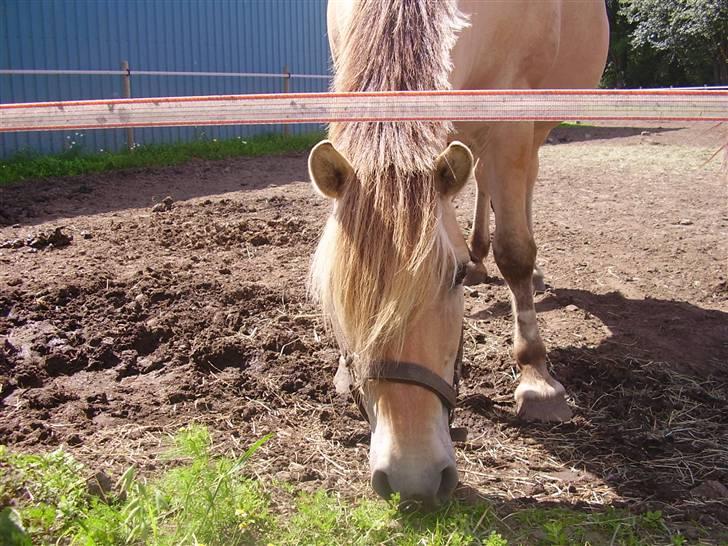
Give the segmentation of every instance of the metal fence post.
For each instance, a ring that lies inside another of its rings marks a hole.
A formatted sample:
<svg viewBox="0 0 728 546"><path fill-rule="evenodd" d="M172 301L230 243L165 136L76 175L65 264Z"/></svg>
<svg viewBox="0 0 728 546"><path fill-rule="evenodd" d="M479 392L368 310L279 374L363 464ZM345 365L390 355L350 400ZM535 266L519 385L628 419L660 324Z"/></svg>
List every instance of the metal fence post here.
<svg viewBox="0 0 728 546"><path fill-rule="evenodd" d="M290 84L291 76L288 65L283 66L283 93L290 93ZM289 133L289 125L284 123L283 128L283 135L288 137Z"/></svg>
<svg viewBox="0 0 728 546"><path fill-rule="evenodd" d="M122 76L122 98L131 98L131 75L128 61L124 59L121 63L121 70L125 72ZM127 147L130 151L134 149L134 133L133 128L127 128L126 131Z"/></svg>

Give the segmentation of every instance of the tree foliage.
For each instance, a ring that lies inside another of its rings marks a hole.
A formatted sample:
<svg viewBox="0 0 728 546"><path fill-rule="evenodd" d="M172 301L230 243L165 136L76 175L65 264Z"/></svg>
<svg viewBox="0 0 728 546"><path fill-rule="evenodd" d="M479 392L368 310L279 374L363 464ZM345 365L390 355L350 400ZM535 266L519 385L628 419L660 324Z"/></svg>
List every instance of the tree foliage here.
<svg viewBox="0 0 728 546"><path fill-rule="evenodd" d="M603 82L604 86L627 87L681 85L728 84L728 0L607 0L611 31L611 41L609 61Z"/></svg>

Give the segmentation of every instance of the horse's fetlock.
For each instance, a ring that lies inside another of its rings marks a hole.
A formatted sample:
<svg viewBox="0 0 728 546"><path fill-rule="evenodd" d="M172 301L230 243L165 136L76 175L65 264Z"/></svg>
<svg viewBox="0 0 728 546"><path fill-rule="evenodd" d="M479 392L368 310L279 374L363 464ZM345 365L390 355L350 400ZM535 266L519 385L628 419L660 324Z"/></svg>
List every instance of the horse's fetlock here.
<svg viewBox="0 0 728 546"><path fill-rule="evenodd" d="M474 234L471 238L470 243L470 250L471 260L476 263L481 262L488 254L490 247L490 241L489 237L482 237L484 236Z"/></svg>
<svg viewBox="0 0 728 546"><path fill-rule="evenodd" d="M514 343L514 357L519 366L523 368L529 366L538 367L543 365L546 360L546 347L540 339L534 340L527 340L519 336Z"/></svg>

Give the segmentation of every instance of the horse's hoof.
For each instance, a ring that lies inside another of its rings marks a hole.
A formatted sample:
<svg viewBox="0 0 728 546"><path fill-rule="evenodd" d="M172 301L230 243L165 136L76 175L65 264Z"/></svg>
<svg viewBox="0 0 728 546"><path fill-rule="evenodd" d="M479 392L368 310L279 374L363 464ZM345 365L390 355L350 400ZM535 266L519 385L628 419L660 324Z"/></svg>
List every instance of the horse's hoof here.
<svg viewBox="0 0 728 546"><path fill-rule="evenodd" d="M487 270L483 264L478 264L476 265L472 265L468 267L463 283L466 286L471 286L481 284L486 284L488 280Z"/></svg>
<svg viewBox="0 0 728 546"><path fill-rule="evenodd" d="M526 383L522 381L515 393L516 403L516 411L518 418L527 421L564 422L570 420L573 414L565 399L565 390L559 382L551 379L549 383L542 381L535 383Z"/></svg>

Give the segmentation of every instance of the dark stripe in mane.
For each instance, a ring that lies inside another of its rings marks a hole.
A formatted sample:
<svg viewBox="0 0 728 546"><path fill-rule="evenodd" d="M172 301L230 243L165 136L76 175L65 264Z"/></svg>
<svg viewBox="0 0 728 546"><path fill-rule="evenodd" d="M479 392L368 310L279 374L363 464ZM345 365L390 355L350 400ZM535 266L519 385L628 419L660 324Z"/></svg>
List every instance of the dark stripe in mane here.
<svg viewBox="0 0 728 546"><path fill-rule="evenodd" d="M399 122L395 123L335 123L330 126L330 137L336 147L352 163L356 176L347 186L323 235L314 260L313 285L343 347L360 355L365 360L378 357L396 345L401 345L407 324L443 284L449 268L452 251L439 223L439 196L434 185L432 171L435 158L445 147L450 123ZM341 40L336 49L334 91L373 91L449 89L450 51L455 42L457 33L466 23L452 0L354 0L355 4L347 29L339 29Z"/></svg>
<svg viewBox="0 0 728 546"><path fill-rule="evenodd" d="M450 51L455 42L457 33L466 23L453 0L354 0L355 4L348 28L344 30L339 54L335 61L334 91L384 91L449 89ZM334 143L349 159L357 172L373 170L382 171L392 167L398 172L428 171L436 154L442 151L442 145L451 129L451 124L442 122L331 123L330 136Z"/></svg>

